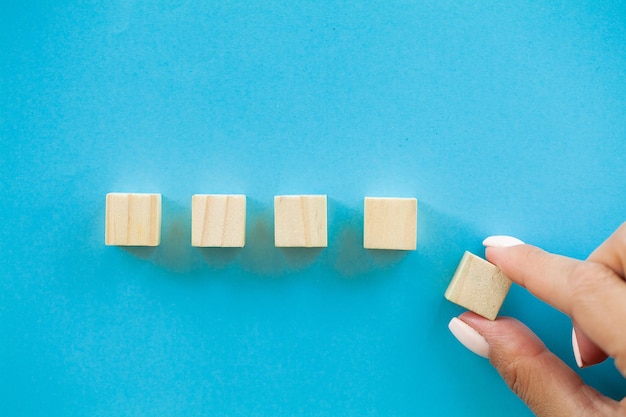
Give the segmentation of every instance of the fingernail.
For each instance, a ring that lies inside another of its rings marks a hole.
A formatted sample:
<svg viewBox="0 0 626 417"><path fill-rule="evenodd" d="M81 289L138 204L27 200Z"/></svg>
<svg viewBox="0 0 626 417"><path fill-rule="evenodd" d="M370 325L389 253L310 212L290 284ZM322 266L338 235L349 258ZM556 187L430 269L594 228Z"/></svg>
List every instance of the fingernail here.
<svg viewBox="0 0 626 417"><path fill-rule="evenodd" d="M484 247L507 247L519 245L523 245L524 242L514 237L510 236L500 235L493 236L487 237L483 242Z"/></svg>
<svg viewBox="0 0 626 417"><path fill-rule="evenodd" d="M454 316L448 324L448 328L458 341L470 351L482 357L487 358L489 351L489 346L485 338L469 325Z"/></svg>
<svg viewBox="0 0 626 417"><path fill-rule="evenodd" d="M573 351L577 366L580 368L584 367L582 360L578 343L576 332L574 327L572 330L572 343Z"/></svg>

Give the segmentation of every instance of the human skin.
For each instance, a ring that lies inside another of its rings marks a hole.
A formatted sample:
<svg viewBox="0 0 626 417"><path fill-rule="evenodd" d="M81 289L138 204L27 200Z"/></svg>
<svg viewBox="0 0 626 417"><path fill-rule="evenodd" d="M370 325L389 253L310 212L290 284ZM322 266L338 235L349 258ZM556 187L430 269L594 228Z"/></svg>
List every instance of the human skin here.
<svg viewBox="0 0 626 417"><path fill-rule="evenodd" d="M569 316L574 324L573 343L579 366L590 366L601 362L609 356L615 360L615 365L622 375L626 377L626 283L624 279L626 268L626 222L593 252L585 262L549 253L530 245L519 245L508 247L486 247L486 258L501 269L512 281L526 288L537 297ZM547 349L541 340L522 323L512 318L503 317L490 321L468 311L458 318L481 335L488 346L488 358L508 385L530 408L539 417L576 416L626 416L626 399L616 401L604 396L588 385L560 359Z"/></svg>

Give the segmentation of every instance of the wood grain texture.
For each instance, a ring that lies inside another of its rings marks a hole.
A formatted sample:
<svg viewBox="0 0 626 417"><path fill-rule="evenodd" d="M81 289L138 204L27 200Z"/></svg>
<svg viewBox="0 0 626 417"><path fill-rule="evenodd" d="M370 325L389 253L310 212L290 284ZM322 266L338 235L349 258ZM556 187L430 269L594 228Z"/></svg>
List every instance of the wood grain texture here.
<svg viewBox="0 0 626 417"><path fill-rule="evenodd" d="M445 294L446 299L470 310L490 320L495 320L511 285L511 281L505 276L499 268L485 260L469 252L465 252L449 285Z"/></svg>
<svg viewBox="0 0 626 417"><path fill-rule="evenodd" d="M156 246L160 245L161 223L161 194L115 193L108 193L106 199L105 244L121 246Z"/></svg>
<svg viewBox="0 0 626 417"><path fill-rule="evenodd" d="M327 247L327 199L325 195L294 195L292 196L275 196L274 203L275 225L275 247Z"/></svg>
<svg viewBox="0 0 626 417"><path fill-rule="evenodd" d="M192 246L201 247L243 247L245 243L246 211L246 195L193 195L192 200Z"/></svg>
<svg viewBox="0 0 626 417"><path fill-rule="evenodd" d="M415 250L417 243L417 200L413 198L386 198L366 197L364 204L364 247L368 249L407 250Z"/></svg>

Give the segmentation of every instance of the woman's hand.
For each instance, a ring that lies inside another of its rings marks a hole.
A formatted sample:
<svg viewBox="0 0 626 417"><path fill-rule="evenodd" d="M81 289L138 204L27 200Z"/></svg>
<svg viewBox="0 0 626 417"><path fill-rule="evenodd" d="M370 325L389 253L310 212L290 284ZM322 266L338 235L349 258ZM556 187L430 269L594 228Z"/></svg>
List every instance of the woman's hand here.
<svg viewBox="0 0 626 417"><path fill-rule="evenodd" d="M584 262L548 253L530 245L520 245L508 247L487 247L486 258L499 267L511 280L528 289L531 293L568 315L574 323L572 337L574 353L579 366L588 366L601 362L609 356L615 359L615 366L626 377L626 283L624 279L626 267L626 222ZM455 334L467 332L458 339L475 352L486 354L512 390L540 417L555 416L626 416L626 399L619 402L609 399L585 384L576 373L546 348L539 338L520 322L511 318L499 318L492 322L473 313L464 313L449 324Z"/></svg>

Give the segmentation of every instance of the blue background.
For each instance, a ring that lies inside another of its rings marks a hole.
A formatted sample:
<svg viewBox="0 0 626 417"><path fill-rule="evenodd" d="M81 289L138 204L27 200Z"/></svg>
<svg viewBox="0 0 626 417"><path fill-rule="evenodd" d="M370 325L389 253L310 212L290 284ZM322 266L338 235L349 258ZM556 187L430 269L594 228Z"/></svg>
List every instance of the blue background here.
<svg viewBox="0 0 626 417"><path fill-rule="evenodd" d="M386 416L443 415L468 416L531 415L487 363L464 349L447 331L447 322L462 310L442 297L464 249L483 255L480 241L489 234L510 234L556 252L583 259L626 218L626 5L617 2L567 1L548 6L540 2L382 2L166 1L2 2L0 17L0 416L145 416L353 415ZM103 245L106 192L160 192L164 196L162 245L156 249L125 249ZM193 193L244 193L248 195L247 246L241 250L196 249L190 246L190 200ZM329 247L323 250L281 250L273 247L272 201L275 194L317 194L329 195ZM364 196L418 197L419 203L418 250L414 252L365 251L361 245ZM561 358L574 367L568 319L514 286L502 311L529 324ZM626 384L610 362L579 372L587 382L616 399L626 395Z"/></svg>

